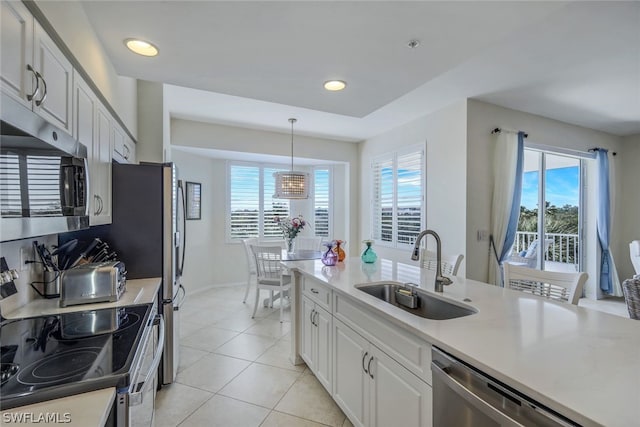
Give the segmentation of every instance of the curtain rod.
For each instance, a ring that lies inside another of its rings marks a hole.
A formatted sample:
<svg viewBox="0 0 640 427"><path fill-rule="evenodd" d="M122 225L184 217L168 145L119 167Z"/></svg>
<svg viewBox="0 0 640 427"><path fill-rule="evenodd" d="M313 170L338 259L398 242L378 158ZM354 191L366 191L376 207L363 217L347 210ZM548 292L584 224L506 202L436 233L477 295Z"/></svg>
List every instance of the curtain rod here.
<svg viewBox="0 0 640 427"><path fill-rule="evenodd" d="M502 129L498 127L495 127L491 132L491 134L501 133L502 131ZM524 138L528 138L528 133L524 133ZM518 132L516 131L510 131L516 133ZM506 128L505 131L507 131Z"/></svg>
<svg viewBox="0 0 640 427"><path fill-rule="evenodd" d="M602 148L596 147L588 149L588 152L594 152L602 150L607 150ZM617 152L611 152L612 156L616 156L617 154Z"/></svg>

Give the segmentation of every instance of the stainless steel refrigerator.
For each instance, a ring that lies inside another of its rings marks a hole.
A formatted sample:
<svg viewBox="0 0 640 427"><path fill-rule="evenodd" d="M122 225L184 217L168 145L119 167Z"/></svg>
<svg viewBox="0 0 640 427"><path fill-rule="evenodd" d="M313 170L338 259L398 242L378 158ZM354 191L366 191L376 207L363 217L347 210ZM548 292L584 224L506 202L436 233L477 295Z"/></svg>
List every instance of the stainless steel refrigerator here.
<svg viewBox="0 0 640 427"><path fill-rule="evenodd" d="M184 267L185 241L185 208L182 184L178 179L176 166L171 163L160 164L144 163L137 165L114 163L112 181L112 222L110 226L109 237L117 250L119 259L125 262L128 279L162 277L162 283L159 293L159 311L164 316L166 335L160 371L160 384L169 384L174 381L179 363L179 324L180 306L186 293L181 283L182 272Z"/></svg>

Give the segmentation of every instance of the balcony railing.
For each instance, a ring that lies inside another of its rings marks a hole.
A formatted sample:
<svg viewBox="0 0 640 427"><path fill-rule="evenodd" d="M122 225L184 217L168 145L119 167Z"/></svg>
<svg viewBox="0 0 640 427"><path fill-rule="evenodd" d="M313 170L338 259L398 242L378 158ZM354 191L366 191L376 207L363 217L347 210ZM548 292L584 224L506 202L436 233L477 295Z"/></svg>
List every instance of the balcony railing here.
<svg viewBox="0 0 640 427"><path fill-rule="evenodd" d="M552 240L544 256L545 261L577 265L579 258L579 238L577 234L553 233L547 233L544 238ZM518 253L528 248L532 242L538 238L538 234L534 232L517 231L512 253Z"/></svg>

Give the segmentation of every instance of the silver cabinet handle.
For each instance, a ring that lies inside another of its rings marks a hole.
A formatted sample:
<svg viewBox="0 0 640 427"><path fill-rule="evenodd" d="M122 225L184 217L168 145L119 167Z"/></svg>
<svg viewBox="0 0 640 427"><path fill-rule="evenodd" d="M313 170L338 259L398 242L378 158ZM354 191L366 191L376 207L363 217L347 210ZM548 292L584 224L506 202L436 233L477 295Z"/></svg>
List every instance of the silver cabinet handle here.
<svg viewBox="0 0 640 427"><path fill-rule="evenodd" d="M94 211L94 215L98 215L99 213L99 200L98 195L94 195L94 204L95 202Z"/></svg>
<svg viewBox="0 0 640 427"><path fill-rule="evenodd" d="M374 377L371 370L371 364L374 358L372 355L371 358L369 360L367 367L368 372L371 379L374 379Z"/></svg>
<svg viewBox="0 0 640 427"><path fill-rule="evenodd" d="M47 87L46 82L42 75L38 72L36 70L35 75L36 73L37 78L41 79L44 87L44 92L41 98L40 99L35 101L36 106L40 106L43 103L47 96Z"/></svg>
<svg viewBox="0 0 640 427"><path fill-rule="evenodd" d="M312 288L311 287L310 291L315 294L318 294L319 293L316 289Z"/></svg>
<svg viewBox="0 0 640 427"><path fill-rule="evenodd" d="M313 319L314 311L316 310L312 310L310 313L310 322L313 326L314 324Z"/></svg>
<svg viewBox="0 0 640 427"><path fill-rule="evenodd" d="M139 385L140 385L139 391L131 392L129 395L130 406L135 406L141 404L143 401L143 392L153 383L152 378L156 373L163 353L165 338L165 325L164 318L161 314L157 314L155 319L159 319L159 341L157 346L155 355L150 368L146 375L144 380L141 384L132 384L131 387L135 389ZM153 339L150 335L148 339Z"/></svg>
<svg viewBox="0 0 640 427"><path fill-rule="evenodd" d="M124 158L127 160L129 159L130 151L127 145L125 143L124 148L124 150L122 150L126 152L126 154L124 154Z"/></svg>
<svg viewBox="0 0 640 427"><path fill-rule="evenodd" d="M96 214L96 215L100 215L102 212L103 208L103 204L101 196L97 195L95 196L97 199L98 204L98 208Z"/></svg>
<svg viewBox="0 0 640 427"><path fill-rule="evenodd" d="M315 326L317 327L319 326L318 321L319 312L316 311L314 316Z"/></svg>
<svg viewBox="0 0 640 427"><path fill-rule="evenodd" d="M365 367L365 360L368 354L368 352L365 352L362 358L362 365L363 371L367 374L369 373Z"/></svg>
<svg viewBox="0 0 640 427"><path fill-rule="evenodd" d="M34 98L39 92L39 79L38 77L39 75L33 68L30 64L27 64L26 69L31 72L35 78L36 82L36 86L34 92L31 94L27 94L26 97L28 101L32 101Z"/></svg>
<svg viewBox="0 0 640 427"><path fill-rule="evenodd" d="M445 368L436 361L433 361L431 365L432 371L436 377L440 379L446 386L488 417L497 422L502 426L507 427L524 427L523 425L514 420L485 401L468 389L462 384L446 373Z"/></svg>

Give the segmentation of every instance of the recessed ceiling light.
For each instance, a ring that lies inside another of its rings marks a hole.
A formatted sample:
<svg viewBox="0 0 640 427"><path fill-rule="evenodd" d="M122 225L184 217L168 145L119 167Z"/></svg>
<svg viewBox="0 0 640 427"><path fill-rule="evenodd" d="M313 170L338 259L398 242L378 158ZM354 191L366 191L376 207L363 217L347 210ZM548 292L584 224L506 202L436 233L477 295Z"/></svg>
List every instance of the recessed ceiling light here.
<svg viewBox="0 0 640 427"><path fill-rule="evenodd" d="M338 91L343 90L346 86L346 82L339 80L329 80L324 83L324 88L329 91Z"/></svg>
<svg viewBox="0 0 640 427"><path fill-rule="evenodd" d="M136 39L126 39L124 42L127 47L133 52L140 55L151 57L158 55L158 51L157 47L150 43L142 40Z"/></svg>

